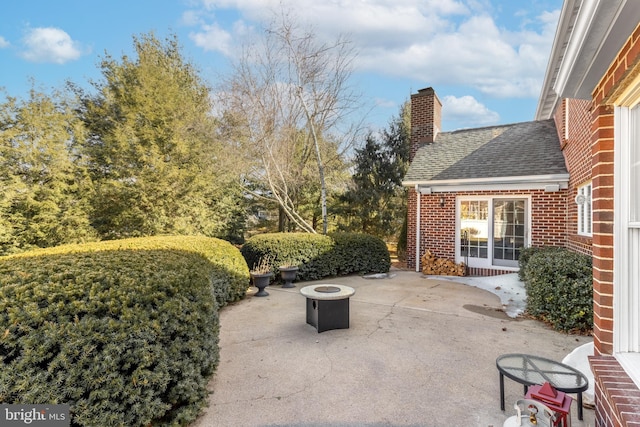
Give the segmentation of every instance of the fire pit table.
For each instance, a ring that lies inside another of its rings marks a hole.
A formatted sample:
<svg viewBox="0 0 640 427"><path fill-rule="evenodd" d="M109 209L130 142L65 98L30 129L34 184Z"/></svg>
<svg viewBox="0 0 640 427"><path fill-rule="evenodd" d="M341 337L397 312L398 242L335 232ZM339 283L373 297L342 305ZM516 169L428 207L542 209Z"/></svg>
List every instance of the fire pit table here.
<svg viewBox="0 0 640 427"><path fill-rule="evenodd" d="M347 286L331 284L322 284L320 285L313 285L304 287L300 289L301 294L306 297L306 322L316 328L318 333L333 329L345 329L349 328L349 298L355 294L355 290Z"/></svg>

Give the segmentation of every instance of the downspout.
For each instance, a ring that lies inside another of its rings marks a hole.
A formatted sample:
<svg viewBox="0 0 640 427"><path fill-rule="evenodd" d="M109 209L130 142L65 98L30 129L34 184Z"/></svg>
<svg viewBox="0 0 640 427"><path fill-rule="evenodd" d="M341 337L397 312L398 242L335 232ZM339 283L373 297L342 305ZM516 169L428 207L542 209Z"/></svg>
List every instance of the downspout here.
<svg viewBox="0 0 640 427"><path fill-rule="evenodd" d="M418 185L416 184L415 188L417 200L416 205L416 240L415 244L416 252L415 254L416 264L415 268L416 272L420 272L420 260L419 256L420 252L420 225L421 203L421 194Z"/></svg>

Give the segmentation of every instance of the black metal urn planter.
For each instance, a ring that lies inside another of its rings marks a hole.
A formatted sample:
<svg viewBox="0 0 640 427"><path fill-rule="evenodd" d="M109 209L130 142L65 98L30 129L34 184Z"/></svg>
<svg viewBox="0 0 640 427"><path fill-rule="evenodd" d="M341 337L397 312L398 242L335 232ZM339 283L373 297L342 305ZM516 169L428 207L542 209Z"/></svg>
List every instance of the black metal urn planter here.
<svg viewBox="0 0 640 427"><path fill-rule="evenodd" d="M283 288L295 288L293 282L296 278L298 270L298 266L280 266L279 268L282 280L284 281Z"/></svg>
<svg viewBox="0 0 640 427"><path fill-rule="evenodd" d="M258 292L254 296L261 297L267 296L270 294L264 290L270 283L273 276L273 272L261 273L250 272L253 281L253 285L258 288Z"/></svg>
<svg viewBox="0 0 640 427"><path fill-rule="evenodd" d="M270 259L267 257L262 257L254 266L250 273L254 286L259 289L255 296L262 297L267 296L270 294L264 290L270 284L271 280L274 275L272 271Z"/></svg>

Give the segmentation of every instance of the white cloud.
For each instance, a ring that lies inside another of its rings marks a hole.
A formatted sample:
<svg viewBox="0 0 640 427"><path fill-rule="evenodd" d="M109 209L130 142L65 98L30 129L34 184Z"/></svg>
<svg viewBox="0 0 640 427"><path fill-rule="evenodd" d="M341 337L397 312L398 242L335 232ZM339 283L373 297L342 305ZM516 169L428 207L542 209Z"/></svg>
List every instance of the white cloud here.
<svg viewBox="0 0 640 427"><path fill-rule="evenodd" d="M509 30L497 24L493 17L492 2L473 0L337 0L319 2L315 0L201 0L203 19L208 20L194 36L199 35L197 43L204 48L230 54L235 50L231 45L241 39L232 26L245 28L246 22L266 21L281 4L290 8L301 21L311 24L319 37L334 40L338 34L345 34L353 41L358 54L356 65L359 71L370 71L393 77L421 82L426 86L449 85L465 85L495 98L520 97L536 98L539 94L559 12L546 12L534 18L518 12L512 18L518 25L509 25L518 30ZM211 12L234 9L243 18L233 23L211 22Z"/></svg>
<svg viewBox="0 0 640 427"><path fill-rule="evenodd" d="M203 24L203 21L198 11L192 10L186 10L182 15L180 20L183 25L190 26L195 26L201 24Z"/></svg>
<svg viewBox="0 0 640 427"><path fill-rule="evenodd" d="M393 100L386 99L380 98L375 98L375 102L376 106L386 108L393 108L397 107L397 103Z"/></svg>
<svg viewBox="0 0 640 427"><path fill-rule="evenodd" d="M459 84L470 86L491 97L538 97L553 36L553 30L549 31L546 23L541 33L525 30L515 33L498 28L492 18L487 15L471 16L463 21L454 29L429 35L393 52L389 52L383 47L374 47L363 55L366 68L400 77L406 77L424 82L429 85L446 84L450 85ZM383 64L394 64L393 67L384 67Z"/></svg>
<svg viewBox="0 0 640 427"><path fill-rule="evenodd" d="M83 54L78 42L72 40L70 36L64 31L60 29L52 27L42 27L29 30L24 39L26 50L20 55L28 61L39 62L50 62L60 64L77 59Z"/></svg>
<svg viewBox="0 0 640 427"><path fill-rule="evenodd" d="M484 126L497 124L500 120L500 115L496 112L491 110L471 96L464 96L460 97L450 96L445 96L442 100L443 105L442 110L443 120L456 123L463 123L467 126Z"/></svg>
<svg viewBox="0 0 640 427"><path fill-rule="evenodd" d="M10 46L10 44L4 37L0 36L0 49L5 48L9 46Z"/></svg>
<svg viewBox="0 0 640 427"><path fill-rule="evenodd" d="M232 35L214 23L213 25L202 25L200 31L190 33L189 37L193 40L196 45L202 48L206 51L218 51L225 55L230 55L232 50L231 45L232 39Z"/></svg>

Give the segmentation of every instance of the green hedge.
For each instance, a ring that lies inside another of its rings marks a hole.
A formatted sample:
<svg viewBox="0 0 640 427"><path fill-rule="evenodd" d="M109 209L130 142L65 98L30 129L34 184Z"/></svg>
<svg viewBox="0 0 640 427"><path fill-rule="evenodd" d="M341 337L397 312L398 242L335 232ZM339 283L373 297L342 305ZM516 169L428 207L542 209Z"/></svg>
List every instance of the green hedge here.
<svg viewBox="0 0 640 427"><path fill-rule="evenodd" d="M241 252L250 268L254 267L264 258L268 259L277 278L279 265L297 265L299 269L297 279L303 281L321 279L327 277L357 273L375 273L388 272L391 265L390 257L386 244L380 239L370 235L355 233L334 233L327 236L323 235L306 233L270 233L253 236L241 247Z"/></svg>
<svg viewBox="0 0 640 427"><path fill-rule="evenodd" d="M521 248L520 254L518 260L519 269L518 274L519 280L524 282L526 280L525 273L528 262L532 255L544 249L550 251L557 250L559 251L563 248L555 247L540 247L532 246L525 248Z"/></svg>
<svg viewBox="0 0 640 427"><path fill-rule="evenodd" d="M593 327L593 286L592 263L591 257L573 252L563 248L551 247L544 247L526 251L525 259L520 260L521 272L524 279L527 296L527 312L534 317L550 323L554 329L566 332L589 333Z"/></svg>
<svg viewBox="0 0 640 427"><path fill-rule="evenodd" d="M329 236L335 241L335 247L333 253L337 274L344 275L355 273L384 273L388 272L391 266L391 260L387 245L382 239L371 235L358 233L334 233Z"/></svg>
<svg viewBox="0 0 640 427"><path fill-rule="evenodd" d="M218 363L218 300L223 304L241 297L248 285L248 269L238 250L226 242L208 238L156 237L57 247L0 258L0 368L0 403L66 403L71 405L72 426L97 426L185 425L194 420L206 402L208 382Z"/></svg>
<svg viewBox="0 0 640 427"><path fill-rule="evenodd" d="M79 244L62 245L55 247L35 250L19 254L0 257L0 261L35 256L121 250L173 250L193 252L205 257L213 265L213 271L210 280L216 294L216 298L220 307L240 299L245 296L249 279L249 272L245 261L236 247L224 240L200 236L154 236L150 237L135 238Z"/></svg>

